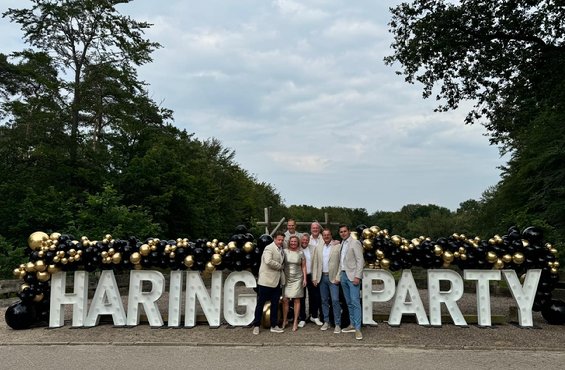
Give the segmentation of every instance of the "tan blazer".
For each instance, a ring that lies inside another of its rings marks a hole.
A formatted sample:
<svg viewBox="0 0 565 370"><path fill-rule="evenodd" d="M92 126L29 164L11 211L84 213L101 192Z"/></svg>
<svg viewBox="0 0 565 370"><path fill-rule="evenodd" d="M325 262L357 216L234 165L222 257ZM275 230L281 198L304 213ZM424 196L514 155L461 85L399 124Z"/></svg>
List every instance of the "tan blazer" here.
<svg viewBox="0 0 565 370"><path fill-rule="evenodd" d="M329 260L329 277L331 282L339 281L339 276L340 252L341 244L336 244L331 246ZM312 281L318 283L321 281L323 264L323 249L326 247L323 243L322 246L317 246L314 251L312 259Z"/></svg>
<svg viewBox="0 0 565 370"><path fill-rule="evenodd" d="M363 255L363 249L359 241L350 237L348 243L348 248L344 260L344 270L349 280L353 281L355 277L361 279L364 266L365 263Z"/></svg>
<svg viewBox="0 0 565 370"><path fill-rule="evenodd" d="M280 249L279 249L274 242L265 247L263 252L259 272L258 284L267 287L277 287L285 284L284 259Z"/></svg>
<svg viewBox="0 0 565 370"><path fill-rule="evenodd" d="M316 245L309 245L309 249L311 257L311 265L309 266L310 268L311 274L313 270L312 267L314 259L315 250L323 248L324 244L324 242L320 233L320 236Z"/></svg>

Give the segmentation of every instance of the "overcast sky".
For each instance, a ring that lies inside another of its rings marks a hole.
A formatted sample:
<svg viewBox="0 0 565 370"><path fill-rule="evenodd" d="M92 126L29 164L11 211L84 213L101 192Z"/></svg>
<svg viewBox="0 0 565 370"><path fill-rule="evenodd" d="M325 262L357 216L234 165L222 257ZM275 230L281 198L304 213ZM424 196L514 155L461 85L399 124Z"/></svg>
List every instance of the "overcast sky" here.
<svg viewBox="0 0 565 370"><path fill-rule="evenodd" d="M146 34L151 40L161 43L163 47L154 53L154 62L139 69L140 77L147 82L153 99L174 110L175 124L202 139L216 137L227 147L236 150L236 161L260 181L271 183L279 192L287 205L365 207L369 213L379 210L396 211L408 203L435 204L455 210L464 200L480 198L482 192L500 180L498 166L504 164L496 147L489 146L484 128L478 125L468 126L463 123L466 110L434 114L435 100L422 100L420 85L408 85L395 72L398 68L383 65L383 57L390 54L392 37L388 30L390 15L388 8L401 2L388 0L214 0L137 0L118 8L138 20L147 20L155 25ZM0 20L1 52L6 53L22 49L21 30L4 18ZM30 3L22 0L2 0L2 13L9 7L28 7Z"/></svg>

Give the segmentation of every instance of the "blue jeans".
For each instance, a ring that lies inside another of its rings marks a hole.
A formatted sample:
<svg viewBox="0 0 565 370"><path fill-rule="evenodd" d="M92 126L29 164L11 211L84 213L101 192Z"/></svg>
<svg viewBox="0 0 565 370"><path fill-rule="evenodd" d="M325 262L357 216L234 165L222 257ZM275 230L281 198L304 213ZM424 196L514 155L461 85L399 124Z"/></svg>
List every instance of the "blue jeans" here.
<svg viewBox="0 0 565 370"><path fill-rule="evenodd" d="M360 291L361 283L354 285L352 281L349 280L346 273L342 270L340 277L341 283L345 298L348 307L351 324L357 330L361 330L362 318L362 314L360 300Z"/></svg>
<svg viewBox="0 0 565 370"><path fill-rule="evenodd" d="M330 297L332 303L335 325L341 326L341 308L339 300L339 286L331 282L328 275L322 275L321 280L319 285L320 289L320 293L322 304L322 310L325 322L328 323L329 321L329 309Z"/></svg>

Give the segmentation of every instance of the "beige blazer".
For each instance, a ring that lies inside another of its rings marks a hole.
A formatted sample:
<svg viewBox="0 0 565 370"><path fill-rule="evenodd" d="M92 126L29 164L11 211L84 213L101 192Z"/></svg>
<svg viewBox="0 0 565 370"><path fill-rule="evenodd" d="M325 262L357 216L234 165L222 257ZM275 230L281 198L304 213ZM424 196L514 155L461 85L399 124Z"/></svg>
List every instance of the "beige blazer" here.
<svg viewBox="0 0 565 370"><path fill-rule="evenodd" d="M361 279L363 270L365 263L363 255L363 249L359 241L350 237L348 243L348 248L346 254L344 258L344 270L349 280L353 281L355 277Z"/></svg>
<svg viewBox="0 0 565 370"><path fill-rule="evenodd" d="M339 276L340 252L341 244L336 244L331 246L329 260L329 277L331 282L335 281L339 281ZM323 264L323 250L325 247L324 243L322 246L317 246L314 251L312 259L312 281L318 283L321 281Z"/></svg>
<svg viewBox="0 0 565 370"><path fill-rule="evenodd" d="M320 233L320 237L319 237L316 245L309 245L309 249L311 257L310 265L309 267L312 274L313 269L312 268L314 258L315 250L323 248L324 244L324 242Z"/></svg>
<svg viewBox="0 0 565 370"><path fill-rule="evenodd" d="M274 242L265 247L263 252L260 265L258 283L260 285L268 287L275 287L285 285L284 260L283 255Z"/></svg>

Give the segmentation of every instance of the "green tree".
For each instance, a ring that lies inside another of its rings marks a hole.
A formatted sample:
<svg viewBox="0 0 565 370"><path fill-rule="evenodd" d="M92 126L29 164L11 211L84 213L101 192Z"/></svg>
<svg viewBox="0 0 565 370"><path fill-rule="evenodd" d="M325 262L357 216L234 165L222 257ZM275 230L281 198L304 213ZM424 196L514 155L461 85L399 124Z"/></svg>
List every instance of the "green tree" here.
<svg viewBox="0 0 565 370"><path fill-rule="evenodd" d="M466 119L467 123L480 122L488 129L492 143L500 146L502 153L510 153L510 160L503 170L502 182L490 190L482 204L482 221L489 223L484 228L507 227L516 223L523 227L533 223L545 224L549 230L563 230L563 206L565 149L563 145L563 121L565 117L565 8L561 1L492 1L474 0L455 3L441 0L417 1L403 3L392 9L391 31L394 35L393 54L384 59L387 64L401 64L400 72L411 83L418 82L423 84L423 97L435 96L440 102L438 110L443 111L457 108L463 100L475 102ZM561 232L559 239L565 240L565 232Z"/></svg>
<svg viewBox="0 0 565 370"><path fill-rule="evenodd" d="M119 13L115 7L119 4L129 3L129 0L31 0L33 7L24 9L10 9L2 15L20 25L24 33L24 41L36 49L49 55L58 69L61 93L65 98L65 108L68 114L67 124L70 134L68 146L71 165L75 165L79 156L79 146L85 136L94 131L93 137L97 139L97 123L83 117L85 91L90 90L85 86L85 75L89 68L97 65L118 67L125 71L131 71L135 67L151 61L151 52L160 45L143 38L144 30L151 26L147 23L136 21Z"/></svg>

